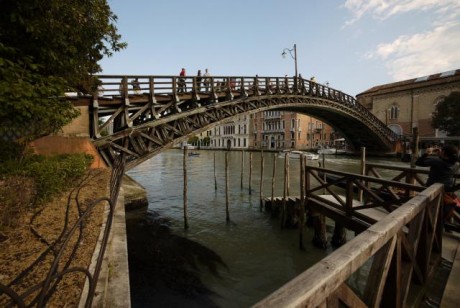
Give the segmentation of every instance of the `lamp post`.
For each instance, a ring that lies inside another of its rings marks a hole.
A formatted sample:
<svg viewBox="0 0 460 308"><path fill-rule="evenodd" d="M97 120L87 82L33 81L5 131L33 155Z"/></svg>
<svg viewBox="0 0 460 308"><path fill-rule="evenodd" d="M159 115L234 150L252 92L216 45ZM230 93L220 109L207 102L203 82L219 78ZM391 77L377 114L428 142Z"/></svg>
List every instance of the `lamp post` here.
<svg viewBox="0 0 460 308"><path fill-rule="evenodd" d="M282 53L281 55L285 58L288 51L289 53L289 54L295 62L295 76L298 77L297 64L297 57L296 44L294 44L293 49L284 48Z"/></svg>

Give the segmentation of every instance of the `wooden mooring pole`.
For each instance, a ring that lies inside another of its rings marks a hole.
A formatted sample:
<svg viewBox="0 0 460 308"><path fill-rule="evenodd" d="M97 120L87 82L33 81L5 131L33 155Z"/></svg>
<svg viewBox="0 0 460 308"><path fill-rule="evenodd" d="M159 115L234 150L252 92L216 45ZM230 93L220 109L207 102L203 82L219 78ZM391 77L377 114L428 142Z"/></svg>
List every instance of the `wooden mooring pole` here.
<svg viewBox="0 0 460 308"><path fill-rule="evenodd" d="M299 247L301 250L305 250L305 248L303 238L304 229L305 221L305 173L306 157L305 155L301 155L300 164L300 206L299 233Z"/></svg>
<svg viewBox="0 0 460 308"><path fill-rule="evenodd" d="M251 185L252 179L252 152L250 152L249 155L249 195L253 194L252 193L252 189Z"/></svg>
<svg viewBox="0 0 460 308"><path fill-rule="evenodd" d="M284 178L283 197L281 211L281 228L284 228L286 223L287 215L286 210L286 200L288 193L288 177L289 171L288 173L289 163L289 153L285 153L284 173Z"/></svg>
<svg viewBox="0 0 460 308"><path fill-rule="evenodd" d="M244 165L244 149L241 153L241 191L243 188L243 181Z"/></svg>
<svg viewBox="0 0 460 308"><path fill-rule="evenodd" d="M214 176L215 190L217 190L217 185L216 170L216 153L214 150Z"/></svg>
<svg viewBox="0 0 460 308"><path fill-rule="evenodd" d="M419 136L418 129L417 127L413 127L412 132L413 134L411 152L411 164L410 166L412 169L415 168L415 161L416 161L418 157L419 147Z"/></svg>
<svg viewBox="0 0 460 308"><path fill-rule="evenodd" d="M229 189L228 170L228 151L226 151L225 154L225 178L226 186L225 184L226 200L226 221L228 222L230 221L229 208Z"/></svg>
<svg viewBox="0 0 460 308"><path fill-rule="evenodd" d="M366 171L365 169L366 163L366 147L361 147L361 158L360 173L361 175L365 175ZM363 200L363 190L361 189L359 189L359 195L358 199L361 203Z"/></svg>
<svg viewBox="0 0 460 308"><path fill-rule="evenodd" d="M188 151L187 146L184 146L183 153L183 175L184 179L183 190L183 207L184 225L184 229L188 229L189 225L188 226L187 209L187 163Z"/></svg>
<svg viewBox="0 0 460 308"><path fill-rule="evenodd" d="M286 182L287 188L287 196L291 195L290 194L290 155L287 155L287 164L286 171L287 175L286 176L287 184Z"/></svg>
<svg viewBox="0 0 460 308"><path fill-rule="evenodd" d="M276 165L277 155L276 152L273 156L273 165L272 178L271 195L271 202L272 208L273 210L274 202L274 191L275 183Z"/></svg>
<svg viewBox="0 0 460 308"><path fill-rule="evenodd" d="M264 167L264 153L262 148L261 153L261 166L260 183L260 189L259 187L260 193L260 199L259 197L260 203L260 211L262 211L263 205L263 185Z"/></svg>

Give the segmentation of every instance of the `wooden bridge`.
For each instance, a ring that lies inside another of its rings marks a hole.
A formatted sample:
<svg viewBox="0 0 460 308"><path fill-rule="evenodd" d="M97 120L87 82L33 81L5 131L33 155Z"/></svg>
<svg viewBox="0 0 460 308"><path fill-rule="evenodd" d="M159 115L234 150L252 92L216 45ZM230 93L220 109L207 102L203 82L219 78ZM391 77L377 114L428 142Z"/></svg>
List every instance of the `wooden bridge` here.
<svg viewBox="0 0 460 308"><path fill-rule="evenodd" d="M378 164L365 164L365 175L361 175L308 166L304 162L301 174L301 195L297 204L310 210L318 221L325 216L332 218L336 223L334 235L340 234L343 226L360 234L359 235L258 303L254 307L396 307L419 306L428 285L441 261L443 242L442 184L435 184L427 188L422 186L428 170L403 167L394 167ZM315 230L315 238L326 241L324 224ZM381 175L382 170L392 172L392 177L384 179ZM356 279L358 274L360 284L353 283ZM337 192L337 187L343 188L342 193Z"/></svg>
<svg viewBox="0 0 460 308"><path fill-rule="evenodd" d="M91 95L80 95L74 98L74 105L88 108L90 119L90 134L102 157L110 166L120 153L127 154L127 169L134 167L177 142L185 141L189 136L211 128L220 122L241 114L248 114L268 110L282 110L308 114L327 123L345 135L350 145L356 149L365 146L369 152L395 152L399 142L399 137L354 98L340 91L315 82L295 77L261 77L215 76L206 78L194 76L181 78L177 76L102 76L97 76L101 82L99 90Z"/></svg>

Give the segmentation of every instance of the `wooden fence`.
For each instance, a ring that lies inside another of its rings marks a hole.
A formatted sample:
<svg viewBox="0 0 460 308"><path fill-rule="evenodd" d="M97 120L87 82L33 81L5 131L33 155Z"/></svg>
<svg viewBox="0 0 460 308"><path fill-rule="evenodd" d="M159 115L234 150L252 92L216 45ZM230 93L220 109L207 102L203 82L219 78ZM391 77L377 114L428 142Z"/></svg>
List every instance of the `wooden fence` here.
<svg viewBox="0 0 460 308"><path fill-rule="evenodd" d="M307 167L305 176L306 184L306 207L326 211L329 215L334 212L336 217L347 217L343 221L355 226L370 224L359 235L258 303L254 307L337 307L341 306L352 307L402 307L406 306L409 293L415 285L424 285L428 282L441 258L443 228L440 207L443 188L442 184L435 184L425 189L420 186L390 180L329 170L315 167ZM376 210L376 207L388 212L372 224L372 219L366 219L361 210ZM345 184L345 196L338 195L331 187L341 182ZM360 273L360 287L350 284L350 278L358 269ZM408 199L402 198L395 189L411 192L414 196ZM363 191L363 202L356 203L357 188ZM331 174L335 175L335 181L326 182L325 177ZM320 184L311 188L313 177ZM331 195L318 195L325 188ZM382 191L386 191L386 197L381 196Z"/></svg>

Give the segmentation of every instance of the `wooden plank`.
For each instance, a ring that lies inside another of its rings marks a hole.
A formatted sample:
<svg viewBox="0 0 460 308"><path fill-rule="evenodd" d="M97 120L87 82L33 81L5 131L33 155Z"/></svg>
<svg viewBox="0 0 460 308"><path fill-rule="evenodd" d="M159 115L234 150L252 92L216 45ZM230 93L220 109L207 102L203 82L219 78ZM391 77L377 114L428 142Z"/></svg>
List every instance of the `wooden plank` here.
<svg viewBox="0 0 460 308"><path fill-rule="evenodd" d="M362 214L370 218L375 221L378 221L385 217L389 212L385 210L382 208L370 208L366 209L362 209L355 211ZM337 202L337 204L339 204L333 196L329 195L320 195L320 197L331 202ZM361 206L364 204L362 202L353 199L352 206L352 207L356 207ZM345 196L339 196L344 200L345 200Z"/></svg>
<svg viewBox="0 0 460 308"><path fill-rule="evenodd" d="M338 290L334 293L336 293L339 300L349 307L358 308L366 308L368 307L360 298L349 286L344 283L338 288Z"/></svg>

